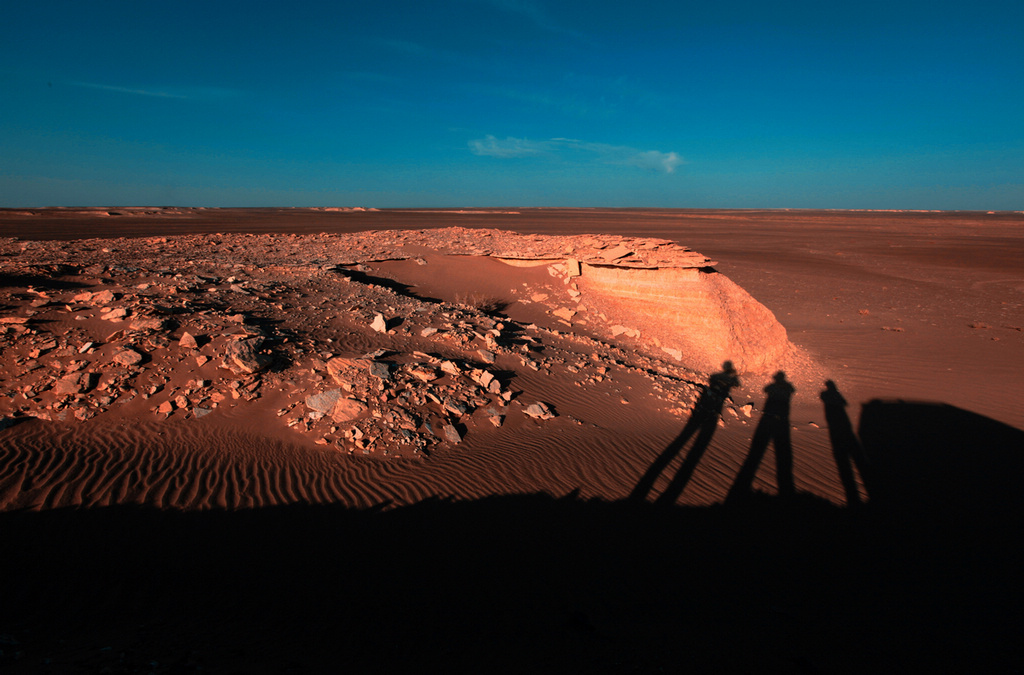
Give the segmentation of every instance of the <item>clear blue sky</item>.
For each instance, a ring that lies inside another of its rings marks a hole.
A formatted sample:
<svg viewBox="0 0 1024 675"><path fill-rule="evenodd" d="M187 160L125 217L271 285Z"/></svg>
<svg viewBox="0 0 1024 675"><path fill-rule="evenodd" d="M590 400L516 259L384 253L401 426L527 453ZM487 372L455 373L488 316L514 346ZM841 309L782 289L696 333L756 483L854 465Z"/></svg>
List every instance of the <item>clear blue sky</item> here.
<svg viewBox="0 0 1024 675"><path fill-rule="evenodd" d="M333 206L570 206L1024 209L1024 1L862 0L646 2L491 0L282 2L22 0L5 4L0 52L0 206L90 205Z"/></svg>

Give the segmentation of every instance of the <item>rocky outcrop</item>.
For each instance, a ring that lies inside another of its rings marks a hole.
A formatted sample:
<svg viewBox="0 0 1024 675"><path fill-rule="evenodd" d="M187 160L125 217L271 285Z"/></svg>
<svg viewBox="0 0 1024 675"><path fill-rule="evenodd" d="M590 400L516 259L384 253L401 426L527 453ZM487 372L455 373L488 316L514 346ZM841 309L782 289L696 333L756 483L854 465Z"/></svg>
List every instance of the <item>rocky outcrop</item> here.
<svg viewBox="0 0 1024 675"><path fill-rule="evenodd" d="M567 291L564 299L535 296L536 301L566 302L549 313L569 326L603 324L611 338L624 341L661 357L667 356L697 370L712 371L727 359L744 371L763 371L777 368L786 358L792 348L786 332L771 311L714 268L715 261L670 241L613 237L580 237L562 249L565 257L554 255L564 243L560 238L535 237L528 239L517 253L499 251L493 256L512 267L547 267L551 275L561 279Z"/></svg>
<svg viewBox="0 0 1024 675"><path fill-rule="evenodd" d="M260 336L227 343L223 359L224 367L238 374L252 374L262 371L270 365L271 361L270 356L258 351L264 340Z"/></svg>
<svg viewBox="0 0 1024 675"><path fill-rule="evenodd" d="M606 265L585 265L577 282L587 308L604 314L620 328L626 326L640 342L671 356L698 370L712 370L726 360L731 360L740 370L755 371L773 369L784 360L790 349L787 332L772 313L731 280L710 268L661 267L653 269L640 269Z"/></svg>
<svg viewBox="0 0 1024 675"><path fill-rule="evenodd" d="M523 423L553 427L577 423L564 401L534 402L521 385L561 370L576 387L607 384L634 368L658 383L657 393L676 415L695 399L693 370L712 370L727 358L746 370L773 366L788 347L785 332L767 309L713 269L713 261L670 241L606 236L544 237L492 230L366 231L355 236L218 235L109 240L72 247L59 243L0 240L0 275L11 280L8 303L0 309L0 418L32 417L73 423L101 415L152 416L170 422L196 420L212 425L243 419L284 426L318 444L352 454L416 458L485 430L512 434ZM455 296L446 301L413 292L397 272L412 269L431 277L459 276L462 263L478 267L473 283L502 284L501 308L458 299L459 281L444 280ZM42 289L15 281L49 279L52 288ZM386 261L400 261L406 267L386 268Z"/></svg>

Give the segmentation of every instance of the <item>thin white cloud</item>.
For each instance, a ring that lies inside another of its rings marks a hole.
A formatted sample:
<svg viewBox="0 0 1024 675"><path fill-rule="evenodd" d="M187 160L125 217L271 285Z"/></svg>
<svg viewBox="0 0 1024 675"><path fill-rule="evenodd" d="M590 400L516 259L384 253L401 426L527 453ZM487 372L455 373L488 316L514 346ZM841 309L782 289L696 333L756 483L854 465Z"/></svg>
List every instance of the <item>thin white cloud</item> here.
<svg viewBox="0 0 1024 675"><path fill-rule="evenodd" d="M477 155L501 158L509 158L540 155L548 151L544 142L537 142L526 139L520 139L509 137L505 139L498 139L492 135L488 135L483 138L470 141L469 146L472 153Z"/></svg>
<svg viewBox="0 0 1024 675"><path fill-rule="evenodd" d="M667 173L673 173L677 167L684 163L677 153L673 152L667 153L653 150L640 152L632 155L626 160L627 164L643 168L650 169Z"/></svg>
<svg viewBox="0 0 1024 675"><path fill-rule="evenodd" d="M451 63L465 65L466 56L453 51L432 46L427 46L418 42L397 39L370 37L363 39L364 43L377 50L381 50L386 53L395 54L413 58L418 60L429 59L445 63Z"/></svg>
<svg viewBox="0 0 1024 675"><path fill-rule="evenodd" d="M179 99L202 99L206 100L232 97L238 95L238 91L226 88L194 86L184 87L150 88L137 88L86 82L73 82L75 86L112 92L158 98Z"/></svg>
<svg viewBox="0 0 1024 675"><path fill-rule="evenodd" d="M187 98L185 95L156 90L134 88L85 82L75 82L76 86L113 92L120 93L162 98L171 98L182 99Z"/></svg>
<svg viewBox="0 0 1024 675"><path fill-rule="evenodd" d="M641 150L627 146L619 146L559 137L543 140L534 140L510 137L499 139L491 134L469 142L470 151L475 155L499 158L511 158L537 156L547 156L551 158L582 163L596 163L629 166L670 174L686 162L675 152L665 152L654 150Z"/></svg>

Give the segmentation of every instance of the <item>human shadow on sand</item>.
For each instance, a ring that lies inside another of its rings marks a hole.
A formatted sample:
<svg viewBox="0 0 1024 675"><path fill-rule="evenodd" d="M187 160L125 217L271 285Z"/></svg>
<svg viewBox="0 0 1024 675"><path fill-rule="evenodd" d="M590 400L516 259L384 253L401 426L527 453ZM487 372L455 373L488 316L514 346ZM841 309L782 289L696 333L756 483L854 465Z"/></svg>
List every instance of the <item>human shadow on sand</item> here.
<svg viewBox="0 0 1024 675"><path fill-rule="evenodd" d="M727 503L749 496L752 492L754 479L770 443L773 445L775 457L775 470L778 495L785 498L795 496L795 487L793 473L793 454L790 430L790 403L795 389L781 370L774 375L773 382L765 387L766 399L761 417L755 430L749 452L726 498Z"/></svg>
<svg viewBox="0 0 1024 675"><path fill-rule="evenodd" d="M725 361L721 372L711 375L694 407L689 420L681 432L654 461L639 481L629 496L630 500L641 502L647 498L658 478L681 451L690 438L697 434L696 439L682 464L666 489L655 501L661 504L674 504L683 492L710 443L717 427L724 404L732 388L739 386L740 382L734 367L730 361Z"/></svg>
<svg viewBox="0 0 1024 675"><path fill-rule="evenodd" d="M121 672L372 673L406 672L767 673L869 673L896 669L926 672L1015 672L1024 658L1021 640L1024 554L1016 544L1023 524L1024 432L973 413L942 404L872 401L864 406L858 431L879 486L860 509L842 508L804 493L785 499L756 493L724 506L662 508L636 500L608 501L538 494L490 496L472 500L429 499L399 508L314 505L180 511L138 506L0 512L0 666L7 673ZM24 459L25 445L0 472L6 490Z"/></svg>
<svg viewBox="0 0 1024 675"><path fill-rule="evenodd" d="M862 504L862 499L856 476L859 474L870 495L870 471L861 445L854 431L846 410L848 403L838 389L834 381L828 380L825 384L825 388L820 394L824 409L834 459L846 499L846 504L852 506Z"/></svg>

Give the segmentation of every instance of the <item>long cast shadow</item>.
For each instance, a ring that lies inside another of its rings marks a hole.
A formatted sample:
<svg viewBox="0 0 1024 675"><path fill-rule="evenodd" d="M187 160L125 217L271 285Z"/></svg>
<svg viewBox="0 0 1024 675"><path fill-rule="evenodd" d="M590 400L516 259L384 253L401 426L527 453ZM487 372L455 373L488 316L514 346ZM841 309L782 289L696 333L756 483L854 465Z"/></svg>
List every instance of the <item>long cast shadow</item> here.
<svg viewBox="0 0 1024 675"><path fill-rule="evenodd" d="M468 501L433 499L393 509L301 505L233 510L180 511L130 505L0 513L0 667L5 673L142 672L332 673L345 672L639 673L686 672L878 672L880 664L909 664L923 672L1017 672L1023 657L1024 552L1014 544L1024 526L1024 432L964 410L938 404L874 401L864 406L858 432L880 487L863 509L840 508L804 493L788 500L758 494L729 507L674 507L533 495L492 496ZM8 454L16 464L31 447Z"/></svg>
<svg viewBox="0 0 1024 675"><path fill-rule="evenodd" d="M860 491L856 480L855 471L859 473L870 498L871 491L870 474L861 445L854 431L846 410L848 403L839 391L834 381L828 380L825 384L825 390L821 392L820 397L824 405L825 415L834 458L848 505L858 505L862 503Z"/></svg>
<svg viewBox="0 0 1024 675"><path fill-rule="evenodd" d="M739 380L732 363L725 361L721 372L711 375L708 382L695 405L689 420L681 432L655 460L638 482L628 498L633 501L644 501L653 488L655 482L694 434L699 433L686 458L667 488L656 501L662 504L674 504L684 490L712 439L725 401L731 389L739 385Z"/></svg>
<svg viewBox="0 0 1024 675"><path fill-rule="evenodd" d="M335 266L333 271L360 284L381 286L390 290L401 296L433 303L441 303L440 299L418 294L413 291L411 286L387 277L374 275L368 273L355 267Z"/></svg>
<svg viewBox="0 0 1024 675"><path fill-rule="evenodd" d="M749 453L740 470L735 481L726 498L726 502L733 502L751 493L754 479L769 444L773 443L776 462L776 480L779 497L791 497L796 493L793 475L793 459L789 420L790 402L795 389L791 383L787 381L784 371L777 371L773 380L764 390L767 396L761 417L755 431Z"/></svg>

